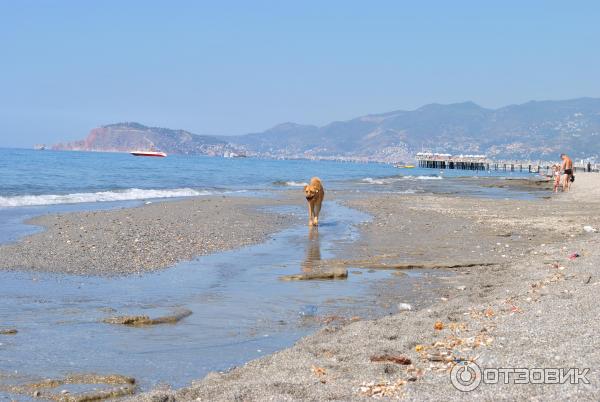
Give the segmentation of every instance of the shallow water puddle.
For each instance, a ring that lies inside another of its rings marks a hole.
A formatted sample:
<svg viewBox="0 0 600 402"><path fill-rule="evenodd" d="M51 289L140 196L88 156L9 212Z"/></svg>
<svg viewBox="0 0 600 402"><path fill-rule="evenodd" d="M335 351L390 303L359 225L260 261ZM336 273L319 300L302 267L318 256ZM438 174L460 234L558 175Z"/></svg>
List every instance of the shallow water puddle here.
<svg viewBox="0 0 600 402"><path fill-rule="evenodd" d="M297 226L279 233L263 244L203 257L161 272L126 278L107 278L1 272L0 325L18 329L18 335L0 337L0 384L3 372L30 378L59 378L71 373L119 374L136 378L143 390L164 382L180 388L214 370L224 370L288 346L317 327L343 317L372 318L397 311L394 303L385 302L401 294L407 303L418 299L422 291L421 273L413 272L400 276L384 270L370 272L351 268L347 280L282 282L279 276L311 271L320 259L332 258L344 244L351 243L358 235L354 224L367 220L368 215L327 201L319 230ZM171 314L184 308L194 313L177 323L136 327L103 323L104 318L125 315L146 315L153 318ZM278 212L294 213L304 217L304 209L290 208Z"/></svg>

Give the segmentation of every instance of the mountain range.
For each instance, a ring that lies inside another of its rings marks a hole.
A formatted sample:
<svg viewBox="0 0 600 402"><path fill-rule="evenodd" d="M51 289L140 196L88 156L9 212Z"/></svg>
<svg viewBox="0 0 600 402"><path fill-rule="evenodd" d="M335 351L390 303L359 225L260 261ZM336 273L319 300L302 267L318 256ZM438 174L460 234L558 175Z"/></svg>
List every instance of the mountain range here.
<svg viewBox="0 0 600 402"><path fill-rule="evenodd" d="M183 130L149 127L136 123L117 123L93 129L84 140L63 144L56 144L52 149L65 150L108 151L126 152L136 149L159 149L168 153L220 156L234 154L272 158L336 159L391 162L413 160L415 152L426 151L459 154L484 154L497 159L556 159L559 153L564 152L578 159L598 159L600 144L600 99L589 98L557 101L535 101L493 109L484 108L472 102L449 104L430 104L411 111L400 110L386 113L365 115L351 120L335 122L322 126L283 123L262 132L236 136L199 135Z"/></svg>

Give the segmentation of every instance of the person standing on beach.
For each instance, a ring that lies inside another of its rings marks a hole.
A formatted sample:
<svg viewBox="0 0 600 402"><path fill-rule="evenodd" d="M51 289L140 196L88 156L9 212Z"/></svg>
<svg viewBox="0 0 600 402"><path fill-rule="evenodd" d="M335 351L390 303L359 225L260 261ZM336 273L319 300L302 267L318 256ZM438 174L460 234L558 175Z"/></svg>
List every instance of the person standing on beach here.
<svg viewBox="0 0 600 402"><path fill-rule="evenodd" d="M561 170L564 176L563 183L563 191L567 191L569 190L573 175L573 164L571 159L564 153L560 155L562 160L561 166Z"/></svg>

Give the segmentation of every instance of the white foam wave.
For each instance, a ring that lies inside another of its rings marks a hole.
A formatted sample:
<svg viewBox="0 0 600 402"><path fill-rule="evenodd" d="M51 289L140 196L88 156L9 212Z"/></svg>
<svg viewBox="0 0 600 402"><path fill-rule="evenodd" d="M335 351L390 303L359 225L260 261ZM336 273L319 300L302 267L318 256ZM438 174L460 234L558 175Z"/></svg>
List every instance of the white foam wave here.
<svg viewBox="0 0 600 402"><path fill-rule="evenodd" d="M285 186L298 187L302 187L307 185L309 184L305 182L287 181L277 181L273 183L273 184L277 186Z"/></svg>
<svg viewBox="0 0 600 402"><path fill-rule="evenodd" d="M4 197L0 196L0 207L38 206L42 205L65 204L96 202L125 201L144 199L183 197L209 195L213 193L206 191L198 191L190 188L168 189L161 190L132 188L127 190L110 191L87 193L77 193L61 195L48 194L44 195L28 195L8 197Z"/></svg>
<svg viewBox="0 0 600 402"><path fill-rule="evenodd" d="M408 178L418 180L439 180L444 179L440 176L437 176L433 175L431 176L406 176L406 178Z"/></svg>
<svg viewBox="0 0 600 402"><path fill-rule="evenodd" d="M299 187L303 187L309 184L305 182L303 182L287 181L285 184L288 186Z"/></svg>
<svg viewBox="0 0 600 402"><path fill-rule="evenodd" d="M373 184L382 185L390 183L392 181L389 179L374 179L370 177L368 177L363 179L362 178L362 182L370 184Z"/></svg>
<svg viewBox="0 0 600 402"><path fill-rule="evenodd" d="M440 176L400 176L398 177L394 177L382 178L374 179L370 177L367 177L361 180L362 182L370 184L382 185L389 184L403 180L440 180L443 178Z"/></svg>

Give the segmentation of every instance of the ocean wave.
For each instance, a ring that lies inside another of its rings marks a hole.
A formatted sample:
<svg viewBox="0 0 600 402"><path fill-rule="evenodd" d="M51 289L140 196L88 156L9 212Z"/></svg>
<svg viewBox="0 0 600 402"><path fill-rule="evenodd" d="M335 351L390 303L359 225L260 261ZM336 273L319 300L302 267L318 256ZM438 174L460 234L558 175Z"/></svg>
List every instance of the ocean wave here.
<svg viewBox="0 0 600 402"><path fill-rule="evenodd" d="M433 175L430 175L426 176L403 176L408 179L419 180L440 180L444 178L441 176Z"/></svg>
<svg viewBox="0 0 600 402"><path fill-rule="evenodd" d="M272 183L272 184L276 186L285 186L298 187L302 187L308 184L309 183L304 182L288 181L276 181Z"/></svg>
<svg viewBox="0 0 600 402"><path fill-rule="evenodd" d="M370 177L368 177L361 180L361 181L365 183L372 184L382 185L391 183L392 181L396 181L389 178L385 179L374 179Z"/></svg>
<svg viewBox="0 0 600 402"><path fill-rule="evenodd" d="M367 177L362 179L361 182L369 184L384 185L389 184L403 180L440 180L443 178L440 176L431 175L433 176L401 176L373 179L375 178Z"/></svg>
<svg viewBox="0 0 600 402"><path fill-rule="evenodd" d="M147 199L185 197L208 195L213 193L206 191L199 191L189 188L167 189L162 190L154 189L142 189L132 188L123 190L97 192L89 193L77 193L61 195L50 194L40 195L28 195L8 197L4 197L0 196L0 207L38 206L43 205L66 204L97 202L124 201Z"/></svg>

